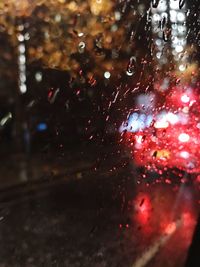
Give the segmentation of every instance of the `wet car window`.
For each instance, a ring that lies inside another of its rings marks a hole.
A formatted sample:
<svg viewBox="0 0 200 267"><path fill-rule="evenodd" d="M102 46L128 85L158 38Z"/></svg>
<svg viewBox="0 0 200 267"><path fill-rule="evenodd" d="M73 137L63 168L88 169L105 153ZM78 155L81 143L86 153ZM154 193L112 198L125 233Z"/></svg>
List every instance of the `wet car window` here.
<svg viewBox="0 0 200 267"><path fill-rule="evenodd" d="M0 0L0 210L0 267L38 267L42 266L73 267L104 267L108 266L133 267L169 267L200 266L198 251L200 245L198 220L200 199L200 128L199 23L199 0L84 0Z"/></svg>

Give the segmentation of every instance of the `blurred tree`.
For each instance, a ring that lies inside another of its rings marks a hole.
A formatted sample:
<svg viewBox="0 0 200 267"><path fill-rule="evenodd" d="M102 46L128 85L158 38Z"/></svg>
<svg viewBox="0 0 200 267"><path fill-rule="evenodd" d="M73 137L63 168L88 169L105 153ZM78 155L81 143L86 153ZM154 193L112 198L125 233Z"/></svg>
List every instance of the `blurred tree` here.
<svg viewBox="0 0 200 267"><path fill-rule="evenodd" d="M28 63L42 62L43 66L69 71L76 76L81 70L86 73L87 78L93 83L95 82L93 75L102 77L105 72L109 72L106 77L118 77L122 72L126 72L127 65L131 56L137 56L141 49L136 47L134 36L138 33L139 22L145 17L146 6L145 1L141 1L140 5L134 1L94 0L83 1L79 0L74 1L56 0L23 0L19 1L11 0L0 2L0 22L5 31L8 33L13 44L17 46L18 41L17 39L20 23L25 27L27 34Z"/></svg>
<svg viewBox="0 0 200 267"><path fill-rule="evenodd" d="M71 87L77 89L78 85L83 87L86 85L92 87L99 83L101 85L100 92L97 92L100 110L105 110L103 105L108 107L110 102L110 98L115 99L116 91L115 85L119 85L122 80L125 84L131 82L136 84L138 80L141 86L149 79L150 64L146 64L150 59L151 52L149 47L145 47L145 43L150 40L149 21L146 20L146 11L150 5L147 0L140 1L139 4L132 0L126 1L120 0L116 1L112 0L89 0L85 1L79 0L70 1L64 0L22 0L18 1L14 0L3 0L0 4L0 19L1 31L7 34L10 44L15 54L18 55L18 93L15 97L16 106L17 108L16 115L20 108L20 102L17 96L21 93L26 93L26 87L27 65L60 70L70 73L72 83L76 85ZM102 88L110 83L112 89L104 93ZM124 86L120 86L122 93ZM122 96L119 98L121 102Z"/></svg>

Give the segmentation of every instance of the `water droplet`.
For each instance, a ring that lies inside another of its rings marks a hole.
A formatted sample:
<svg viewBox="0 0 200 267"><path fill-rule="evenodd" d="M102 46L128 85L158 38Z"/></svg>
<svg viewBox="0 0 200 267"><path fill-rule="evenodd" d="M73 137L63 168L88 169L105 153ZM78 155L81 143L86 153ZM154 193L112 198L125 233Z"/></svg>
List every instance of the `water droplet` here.
<svg viewBox="0 0 200 267"><path fill-rule="evenodd" d="M181 10L184 5L185 3L185 0L179 0L179 7Z"/></svg>
<svg viewBox="0 0 200 267"><path fill-rule="evenodd" d="M48 94L48 101L51 103L49 104L53 104L54 103L57 96L60 90L58 87L54 92L52 89L51 89Z"/></svg>
<svg viewBox="0 0 200 267"><path fill-rule="evenodd" d="M168 37L169 37L167 32L163 31L163 38L164 42L168 42Z"/></svg>
<svg viewBox="0 0 200 267"><path fill-rule="evenodd" d="M157 8L159 4L160 0L152 0L152 6L153 8Z"/></svg>
<svg viewBox="0 0 200 267"><path fill-rule="evenodd" d="M37 82L41 82L42 80L42 73L40 72L36 72L35 77L35 78Z"/></svg>
<svg viewBox="0 0 200 267"><path fill-rule="evenodd" d="M79 53L83 53L86 45L85 44L83 41L81 41L78 46L78 49Z"/></svg>
<svg viewBox="0 0 200 267"><path fill-rule="evenodd" d="M132 76L135 72L136 62L136 58L133 56L132 56L129 61L127 68L126 73L128 76Z"/></svg>
<svg viewBox="0 0 200 267"><path fill-rule="evenodd" d="M109 79L111 76L110 72L108 71L107 70L104 74L104 77L107 79Z"/></svg>
<svg viewBox="0 0 200 267"><path fill-rule="evenodd" d="M56 14L54 19L55 19L56 22L60 22L61 20L61 15L60 14Z"/></svg>
<svg viewBox="0 0 200 267"><path fill-rule="evenodd" d="M165 16L164 16L161 21L161 30L164 29L165 25L167 20Z"/></svg>

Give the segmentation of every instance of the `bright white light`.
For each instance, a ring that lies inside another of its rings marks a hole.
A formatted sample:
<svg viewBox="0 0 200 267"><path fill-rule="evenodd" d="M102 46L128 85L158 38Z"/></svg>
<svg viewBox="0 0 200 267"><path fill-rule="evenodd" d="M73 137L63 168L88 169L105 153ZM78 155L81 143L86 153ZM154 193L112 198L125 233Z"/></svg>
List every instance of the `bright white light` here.
<svg viewBox="0 0 200 267"><path fill-rule="evenodd" d="M163 120L155 122L154 127L159 129L166 128L170 125L169 124L166 120Z"/></svg>
<svg viewBox="0 0 200 267"><path fill-rule="evenodd" d="M26 75L23 73L21 73L19 74L20 80L23 84L24 83L26 82Z"/></svg>
<svg viewBox="0 0 200 267"><path fill-rule="evenodd" d="M181 133L178 138L180 142L188 142L190 138L190 136L189 135L185 133Z"/></svg>
<svg viewBox="0 0 200 267"><path fill-rule="evenodd" d="M183 46L179 45L177 45L175 49L177 53L179 53L183 51Z"/></svg>
<svg viewBox="0 0 200 267"><path fill-rule="evenodd" d="M139 117L137 113L133 113L130 117L128 121L128 128L127 126L128 131L133 132L137 132L140 128L141 124L140 126L141 120L140 122Z"/></svg>
<svg viewBox="0 0 200 267"><path fill-rule="evenodd" d="M175 36L179 35L178 34L178 29L179 28L175 29L176 28L172 29L171 33L172 37Z"/></svg>
<svg viewBox="0 0 200 267"><path fill-rule="evenodd" d="M179 0L162 0L154 2L159 4L156 8L152 4L151 12L153 13L152 20L152 28L155 40L154 41L156 45L155 56L157 58L158 64L160 67L168 62L165 53L160 53L163 49L164 45L164 41L162 41L163 37L163 31L160 30L160 24L163 17L170 20L171 26L171 39L172 53L176 61L180 61L180 57L180 53L184 52L186 44L186 36L187 32L186 23L186 9L184 6L180 11L179 4ZM184 71L185 70L183 66L178 66L180 71ZM187 59L182 61L179 65L184 64Z"/></svg>
<svg viewBox="0 0 200 267"><path fill-rule="evenodd" d="M178 26L177 28L177 24L172 24L171 26L173 30L177 30Z"/></svg>
<svg viewBox="0 0 200 267"><path fill-rule="evenodd" d="M21 31L25 30L24 29L24 25L22 24L18 26L18 30Z"/></svg>
<svg viewBox="0 0 200 267"><path fill-rule="evenodd" d="M161 15L162 18L166 18L167 19L168 18L168 14L166 12L162 12Z"/></svg>
<svg viewBox="0 0 200 267"><path fill-rule="evenodd" d="M156 39L156 44L157 46L161 46L162 42L161 39Z"/></svg>
<svg viewBox="0 0 200 267"><path fill-rule="evenodd" d="M83 53L86 46L86 44L82 41L81 41L78 46L79 52L82 53Z"/></svg>
<svg viewBox="0 0 200 267"><path fill-rule="evenodd" d="M132 76L134 73L134 71L129 68L128 69L126 72L127 77L128 76Z"/></svg>
<svg viewBox="0 0 200 267"><path fill-rule="evenodd" d="M42 80L42 73L40 72L38 72L35 74L35 78L37 82L41 82Z"/></svg>
<svg viewBox="0 0 200 267"><path fill-rule="evenodd" d="M178 116L177 115L170 112L170 114L169 112L166 116L167 120L168 121L172 124L176 124L179 120Z"/></svg>
<svg viewBox="0 0 200 267"><path fill-rule="evenodd" d="M177 0L171 0L170 3L170 8L173 9L178 10L179 8L179 1Z"/></svg>
<svg viewBox="0 0 200 267"><path fill-rule="evenodd" d="M110 72L106 71L104 74L104 78L109 79L111 76Z"/></svg>
<svg viewBox="0 0 200 267"><path fill-rule="evenodd" d="M170 16L171 22L177 22L177 12L175 10L171 10L170 12Z"/></svg>
<svg viewBox="0 0 200 267"><path fill-rule="evenodd" d="M188 103L190 101L190 97L184 94L184 95L181 96L181 101L184 103Z"/></svg>
<svg viewBox="0 0 200 267"><path fill-rule="evenodd" d="M174 36L172 39L172 43L175 45L177 45L179 42L179 40L177 36Z"/></svg>
<svg viewBox="0 0 200 267"><path fill-rule="evenodd" d="M179 43L184 46L187 44L185 43L187 43L185 38L179 38Z"/></svg>
<svg viewBox="0 0 200 267"><path fill-rule="evenodd" d="M180 153L180 157L185 158L183 159L188 159L190 155L187 151L181 151Z"/></svg>
<svg viewBox="0 0 200 267"><path fill-rule="evenodd" d="M19 67L20 72L25 73L26 68L25 64L20 64Z"/></svg>
<svg viewBox="0 0 200 267"><path fill-rule="evenodd" d="M185 20L185 14L181 12L178 12L177 16L177 20L180 22L184 22Z"/></svg>
<svg viewBox="0 0 200 267"><path fill-rule="evenodd" d="M161 16L158 14L156 13L153 15L153 19L152 17L153 22L159 22L161 20Z"/></svg>
<svg viewBox="0 0 200 267"><path fill-rule="evenodd" d="M26 41L30 39L30 34L29 33L25 33L24 38Z"/></svg>
<svg viewBox="0 0 200 267"><path fill-rule="evenodd" d="M56 22L60 22L62 18L60 14L56 14L55 19Z"/></svg>
<svg viewBox="0 0 200 267"><path fill-rule="evenodd" d="M186 70L186 65L182 64L179 66L179 70L182 72Z"/></svg>
<svg viewBox="0 0 200 267"><path fill-rule="evenodd" d="M167 5L165 1L160 1L157 9L158 9L159 12L162 12L167 10Z"/></svg>
<svg viewBox="0 0 200 267"><path fill-rule="evenodd" d="M19 35L18 33L18 42L19 40L18 49L19 53L18 56L18 60L19 76L18 81L19 85L19 89L22 94L25 93L26 93L27 89L26 82L26 53L25 55L26 50L25 43L24 44L25 38L25 34L24 36L21 32ZM21 25L20 29L24 27L25 26Z"/></svg>
<svg viewBox="0 0 200 267"><path fill-rule="evenodd" d="M140 144L142 143L143 137L142 135L138 135L140 136L136 136L136 142Z"/></svg>
<svg viewBox="0 0 200 267"><path fill-rule="evenodd" d="M162 54L161 52L157 52L156 55L157 58L160 59Z"/></svg>
<svg viewBox="0 0 200 267"><path fill-rule="evenodd" d="M22 54L19 56L19 60L20 64L25 64L26 60L26 58L24 54Z"/></svg>
<svg viewBox="0 0 200 267"><path fill-rule="evenodd" d="M82 37L84 34L85 33L82 32L78 33L78 37Z"/></svg>
<svg viewBox="0 0 200 267"><path fill-rule="evenodd" d="M25 53L25 45L24 44L20 44L19 47L19 52L21 53Z"/></svg>
<svg viewBox="0 0 200 267"><path fill-rule="evenodd" d="M5 117L1 119L0 124L0 126L4 126L7 122L8 120L12 118L12 114L9 112Z"/></svg>
<svg viewBox="0 0 200 267"><path fill-rule="evenodd" d="M119 129L119 132L122 132L126 130L126 131L131 132L137 132L146 128L150 127L151 123L152 123L153 117L152 115L148 115L142 114L135 113L131 114L128 120L128 122L122 124Z"/></svg>
<svg viewBox="0 0 200 267"><path fill-rule="evenodd" d="M20 92L22 93L26 93L27 91L27 89L26 84L22 84L18 87L20 87Z"/></svg>
<svg viewBox="0 0 200 267"><path fill-rule="evenodd" d="M19 42L23 42L24 40L24 35L20 34L18 36L18 40Z"/></svg>
<svg viewBox="0 0 200 267"><path fill-rule="evenodd" d="M118 22L121 18L121 13L118 11L116 11L115 14L115 18Z"/></svg>

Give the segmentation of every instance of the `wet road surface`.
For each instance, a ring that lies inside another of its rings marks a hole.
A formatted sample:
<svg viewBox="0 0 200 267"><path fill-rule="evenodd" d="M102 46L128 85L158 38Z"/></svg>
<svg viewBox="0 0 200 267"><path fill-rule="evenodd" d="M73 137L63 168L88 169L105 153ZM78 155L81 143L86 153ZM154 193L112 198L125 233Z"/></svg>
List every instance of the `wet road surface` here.
<svg viewBox="0 0 200 267"><path fill-rule="evenodd" d="M58 176L54 179L48 179L12 187L6 190L2 189L0 196L0 267L14 267L71 266L102 267L106 266L139 267L145 266L150 267L183 267L191 241L197 218L198 208L198 193L193 185L158 183L160 184L147 184L138 180L138 176L132 164L124 164L123 160L113 165L112 159L108 157L104 167L81 172L81 176L76 173ZM110 169L110 165L119 167Z"/></svg>

